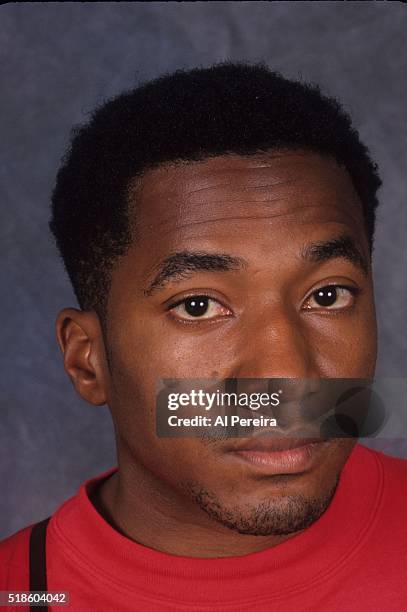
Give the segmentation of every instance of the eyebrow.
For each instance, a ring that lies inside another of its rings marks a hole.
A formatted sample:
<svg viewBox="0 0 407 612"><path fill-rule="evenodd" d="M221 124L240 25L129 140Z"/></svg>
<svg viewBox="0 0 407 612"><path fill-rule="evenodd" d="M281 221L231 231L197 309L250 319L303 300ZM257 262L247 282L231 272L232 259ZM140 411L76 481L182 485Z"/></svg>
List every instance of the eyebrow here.
<svg viewBox="0 0 407 612"><path fill-rule="evenodd" d="M246 260L242 258L223 253L214 253L198 251L181 251L173 254L168 257L159 265L157 274L150 283L148 287L144 292L145 296L149 296L155 291L162 288L168 282L174 280L180 280L188 276L190 272L199 271L219 271L223 272L228 271L244 269L249 264Z"/></svg>
<svg viewBox="0 0 407 612"><path fill-rule="evenodd" d="M341 258L347 260L358 268L367 276L369 271L369 263L356 245L354 239L348 235L342 235L336 238L308 245L302 249L301 256L307 261L314 263L321 263L332 259Z"/></svg>
<svg viewBox="0 0 407 612"><path fill-rule="evenodd" d="M200 271L218 271L222 272L246 269L249 262L243 258L223 253L215 253L199 251L189 251L185 250L171 254L157 267L156 274L144 292L145 297L149 297L156 291L163 288L168 282L185 279L191 272ZM332 259L341 258L348 260L366 275L368 274L369 266L366 260L357 247L353 239L348 234L332 239L307 245L301 252L301 258L310 263L321 263Z"/></svg>

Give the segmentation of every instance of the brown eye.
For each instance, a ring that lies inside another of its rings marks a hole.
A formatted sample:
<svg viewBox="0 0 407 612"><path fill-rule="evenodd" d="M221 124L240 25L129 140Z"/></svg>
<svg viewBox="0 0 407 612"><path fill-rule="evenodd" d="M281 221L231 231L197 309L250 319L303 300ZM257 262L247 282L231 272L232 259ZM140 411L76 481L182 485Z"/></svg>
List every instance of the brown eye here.
<svg viewBox="0 0 407 612"><path fill-rule="evenodd" d="M186 298L174 306L170 310L171 314L176 318L186 320L203 319L207 320L210 319L221 318L232 314L230 310L211 297L204 295L197 295Z"/></svg>
<svg viewBox="0 0 407 612"><path fill-rule="evenodd" d="M343 286L328 285L318 289L311 294L304 304L304 308L312 310L323 309L335 310L344 309L352 305L354 301L356 292L356 288L345 287Z"/></svg>
<svg viewBox="0 0 407 612"><path fill-rule="evenodd" d="M193 317L199 317L203 316L207 312L209 304L209 298L206 296L197 296L189 298L184 301L184 307L187 314Z"/></svg>
<svg viewBox="0 0 407 612"><path fill-rule="evenodd" d="M314 295L315 302L320 306L327 307L331 306L336 303L337 297L337 288L332 286L327 286L329 287L324 287L315 292Z"/></svg>

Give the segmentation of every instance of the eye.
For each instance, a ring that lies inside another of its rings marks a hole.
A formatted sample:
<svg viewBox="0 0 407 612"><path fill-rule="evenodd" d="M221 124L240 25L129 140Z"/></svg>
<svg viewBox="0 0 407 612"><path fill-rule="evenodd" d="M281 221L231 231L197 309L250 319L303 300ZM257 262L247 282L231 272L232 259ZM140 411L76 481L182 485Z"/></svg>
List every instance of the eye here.
<svg viewBox="0 0 407 612"><path fill-rule="evenodd" d="M215 319L230 316L232 311L213 298L205 295L195 295L186 298L169 308L171 315L175 318L189 321Z"/></svg>
<svg viewBox="0 0 407 612"><path fill-rule="evenodd" d="M349 287L333 285L327 285L316 290L307 298L303 306L304 309L312 310L321 309L335 310L346 309L353 305L358 289L355 287Z"/></svg>

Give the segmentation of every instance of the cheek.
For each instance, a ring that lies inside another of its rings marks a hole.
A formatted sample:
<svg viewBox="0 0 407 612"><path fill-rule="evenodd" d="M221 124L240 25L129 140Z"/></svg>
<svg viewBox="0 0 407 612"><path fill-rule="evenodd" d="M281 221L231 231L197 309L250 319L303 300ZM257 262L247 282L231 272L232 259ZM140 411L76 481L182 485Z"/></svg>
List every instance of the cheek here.
<svg viewBox="0 0 407 612"><path fill-rule="evenodd" d="M184 376L189 361L181 362L176 358L180 347L170 345L165 351L166 339L160 335L140 333L118 335L113 342L112 357L112 369L113 391L109 403L116 429L120 436L121 445L131 457L130 461L145 467L159 479L175 488L179 487L182 482L192 480L216 482L207 472L212 472L213 458L209 448L196 438L159 438L156 434L156 381L162 371L166 373L163 377L180 378ZM136 350L144 345L144 350Z"/></svg>
<svg viewBox="0 0 407 612"><path fill-rule="evenodd" d="M128 327L126 333L117 334L115 344L115 353L120 361L121 369L131 370L135 383L145 385L154 383L158 378L213 378L227 374L229 366L237 356L236 343L236 333L230 333L230 327L226 324L204 330L190 327L186 329L183 325L166 321L155 322L150 325Z"/></svg>
<svg viewBox="0 0 407 612"><path fill-rule="evenodd" d="M222 347L223 343L216 334L196 334L179 330L175 326L155 321L152 325L128 322L125 326L110 327L109 340L112 369L112 380L111 391L108 403L112 411L112 415L121 431L126 435L130 432L133 439L138 437L139 432L147 436L151 443L155 433L156 392L158 380L166 378L221 378L225 373L223 367L231 360L230 346L226 352Z"/></svg>
<svg viewBox="0 0 407 612"><path fill-rule="evenodd" d="M155 322L151 326L134 323L110 328L109 338L112 367L112 391L108 401L116 428L133 458L165 481L178 482L187 478L203 478L204 464L210 465L211 459L210 452L205 463L202 459L209 451L199 440L158 438L156 434L156 381L161 378L215 378L223 376L221 368L216 369L216 363L222 364L229 362L229 354L219 347L219 336L208 334L183 333L172 325L162 325Z"/></svg>
<svg viewBox="0 0 407 612"><path fill-rule="evenodd" d="M314 349L315 360L322 375L329 377L348 378L369 378L374 375L377 353L377 331L374 305L373 301L366 301L365 307L360 306L354 314L345 314L338 317L320 317L309 326L308 337L310 344Z"/></svg>

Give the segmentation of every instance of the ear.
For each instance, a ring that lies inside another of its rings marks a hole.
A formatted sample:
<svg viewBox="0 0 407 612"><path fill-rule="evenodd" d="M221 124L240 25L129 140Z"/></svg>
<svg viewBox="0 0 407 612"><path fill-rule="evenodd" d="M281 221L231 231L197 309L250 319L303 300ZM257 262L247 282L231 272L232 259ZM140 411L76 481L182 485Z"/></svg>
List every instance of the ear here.
<svg viewBox="0 0 407 612"><path fill-rule="evenodd" d="M96 311L83 311L73 308L66 308L59 313L55 324L57 340L63 355L65 368L77 392L87 401L95 405L104 405L107 401L107 395L109 375L101 326Z"/></svg>

